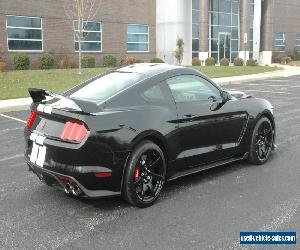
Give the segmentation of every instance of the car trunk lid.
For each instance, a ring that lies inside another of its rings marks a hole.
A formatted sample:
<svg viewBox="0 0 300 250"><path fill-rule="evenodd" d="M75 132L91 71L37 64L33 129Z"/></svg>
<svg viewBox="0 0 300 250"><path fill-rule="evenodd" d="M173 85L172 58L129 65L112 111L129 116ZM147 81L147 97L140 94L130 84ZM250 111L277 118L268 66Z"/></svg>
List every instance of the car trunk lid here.
<svg viewBox="0 0 300 250"><path fill-rule="evenodd" d="M86 128L88 127L84 124L85 117L92 115L96 112L99 112L100 110L96 103L89 102L80 100L75 100L68 97L53 93L40 89L29 89L29 92L33 100L32 111L37 112L33 124L32 122L31 130L43 135L49 138L60 140L67 140L68 136L71 138L72 136L71 129L76 130L83 126ZM71 142L75 142L77 141L68 140ZM74 138L79 138L75 136Z"/></svg>

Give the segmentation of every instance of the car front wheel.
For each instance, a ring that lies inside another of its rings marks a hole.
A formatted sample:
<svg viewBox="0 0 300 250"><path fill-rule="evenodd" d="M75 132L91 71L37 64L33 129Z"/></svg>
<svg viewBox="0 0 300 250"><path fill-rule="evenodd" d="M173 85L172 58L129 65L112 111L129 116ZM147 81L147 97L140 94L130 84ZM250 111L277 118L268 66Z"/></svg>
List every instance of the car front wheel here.
<svg viewBox="0 0 300 250"><path fill-rule="evenodd" d="M250 147L249 154L249 162L255 164L260 165L266 163L269 158L273 147L274 139L274 130L272 125L270 121L267 117L262 117L257 123L253 131Z"/></svg>
<svg viewBox="0 0 300 250"><path fill-rule="evenodd" d="M144 141L137 146L133 152L131 156L125 171L123 190L123 197L133 205L139 207L146 207L150 206L157 200L165 182L166 168L165 158L163 153L159 146L150 141Z"/></svg>

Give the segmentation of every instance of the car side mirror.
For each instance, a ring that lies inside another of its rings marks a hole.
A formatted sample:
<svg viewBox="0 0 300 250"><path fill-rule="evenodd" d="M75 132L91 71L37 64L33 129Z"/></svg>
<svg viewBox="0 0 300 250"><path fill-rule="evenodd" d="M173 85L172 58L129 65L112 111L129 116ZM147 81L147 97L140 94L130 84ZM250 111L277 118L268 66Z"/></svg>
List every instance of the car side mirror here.
<svg viewBox="0 0 300 250"><path fill-rule="evenodd" d="M222 91L221 93L221 97L222 97L221 101L214 101L210 107L211 112L212 111L215 111L219 109L228 101L232 99L232 98L231 94L226 91Z"/></svg>
<svg viewBox="0 0 300 250"><path fill-rule="evenodd" d="M213 111L215 111L219 109L228 101L232 99L232 96L226 91L222 91L221 94L222 100L220 101L213 102L211 106L210 105L210 110Z"/></svg>
<svg viewBox="0 0 300 250"><path fill-rule="evenodd" d="M232 97L230 93L226 91L222 91L222 98L224 103L232 99Z"/></svg>

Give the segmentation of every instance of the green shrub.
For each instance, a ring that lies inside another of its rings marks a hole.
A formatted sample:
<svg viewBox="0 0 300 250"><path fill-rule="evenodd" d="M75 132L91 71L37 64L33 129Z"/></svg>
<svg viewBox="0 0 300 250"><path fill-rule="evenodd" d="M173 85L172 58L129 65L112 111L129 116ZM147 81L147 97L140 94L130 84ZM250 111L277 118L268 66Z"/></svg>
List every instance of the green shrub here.
<svg viewBox="0 0 300 250"><path fill-rule="evenodd" d="M1 61L0 62L0 72L3 72L7 70L7 64L5 62Z"/></svg>
<svg viewBox="0 0 300 250"><path fill-rule="evenodd" d="M258 65L257 60L250 58L251 59L247 60L246 65L249 66L257 66Z"/></svg>
<svg viewBox="0 0 300 250"><path fill-rule="evenodd" d="M135 63L144 63L144 61L140 59L137 59L136 58Z"/></svg>
<svg viewBox="0 0 300 250"><path fill-rule="evenodd" d="M3 72L7 70L7 64L4 59L4 57L3 59L0 55L0 72Z"/></svg>
<svg viewBox="0 0 300 250"><path fill-rule="evenodd" d="M223 66L229 66L229 60L226 58L222 58L220 61L220 65Z"/></svg>
<svg viewBox="0 0 300 250"><path fill-rule="evenodd" d="M70 57L69 58L68 54L63 54L63 55L57 58L57 63L58 67L63 69L76 68L78 65L78 60Z"/></svg>
<svg viewBox="0 0 300 250"><path fill-rule="evenodd" d="M58 64L59 68L65 69L76 68L77 66L77 60L73 59L75 58L70 58L66 56L66 57L60 60Z"/></svg>
<svg viewBox="0 0 300 250"><path fill-rule="evenodd" d="M234 66L243 66L244 64L244 62L242 58L237 57L237 58L234 59Z"/></svg>
<svg viewBox="0 0 300 250"><path fill-rule="evenodd" d="M273 55L272 58L272 62L275 63L280 63L281 62L281 58L282 56L277 55Z"/></svg>
<svg viewBox="0 0 300 250"><path fill-rule="evenodd" d="M287 56L283 56L282 58L281 56L280 63L283 64L288 64L292 61L291 57Z"/></svg>
<svg viewBox="0 0 300 250"><path fill-rule="evenodd" d="M83 56L81 60L81 64L83 68L95 68L95 58L91 56Z"/></svg>
<svg viewBox="0 0 300 250"><path fill-rule="evenodd" d="M196 57L192 59L192 65L195 66L201 66L201 62L199 58Z"/></svg>
<svg viewBox="0 0 300 250"><path fill-rule="evenodd" d="M76 60L73 58L68 58L66 62L66 68L70 69L75 68L78 66L77 60Z"/></svg>
<svg viewBox="0 0 300 250"><path fill-rule="evenodd" d="M295 60L300 60L300 51L298 51L295 49L293 53L292 59Z"/></svg>
<svg viewBox="0 0 300 250"><path fill-rule="evenodd" d="M25 70L29 69L30 61L29 56L28 58L27 54L23 53L18 53L13 56L13 68L16 70Z"/></svg>
<svg viewBox="0 0 300 250"><path fill-rule="evenodd" d="M294 57L297 57L297 53L296 55L294 50L294 54L293 52L281 53L273 53L272 61L275 63L286 64L290 63Z"/></svg>
<svg viewBox="0 0 300 250"><path fill-rule="evenodd" d="M292 62L292 58L291 57L287 57L286 61L288 65L290 62Z"/></svg>
<svg viewBox="0 0 300 250"><path fill-rule="evenodd" d="M58 67L62 69L66 69L67 67L68 56L66 55L64 56L62 56L62 57L58 59L57 63Z"/></svg>
<svg viewBox="0 0 300 250"><path fill-rule="evenodd" d="M127 56L121 59L121 64L122 66L126 66L131 65L135 63L135 58L131 56Z"/></svg>
<svg viewBox="0 0 300 250"><path fill-rule="evenodd" d="M51 54L45 53L44 53L38 57L38 62L40 70L41 69L50 69L54 67L54 62L55 62L54 58Z"/></svg>
<svg viewBox="0 0 300 250"><path fill-rule="evenodd" d="M215 59L212 57L208 57L205 61L205 65L208 66L214 66L215 64Z"/></svg>
<svg viewBox="0 0 300 250"><path fill-rule="evenodd" d="M105 55L103 58L103 66L106 67L116 67L117 65L117 58L111 55Z"/></svg>
<svg viewBox="0 0 300 250"><path fill-rule="evenodd" d="M150 63L163 63L165 62L161 59L157 57L153 58L150 60Z"/></svg>

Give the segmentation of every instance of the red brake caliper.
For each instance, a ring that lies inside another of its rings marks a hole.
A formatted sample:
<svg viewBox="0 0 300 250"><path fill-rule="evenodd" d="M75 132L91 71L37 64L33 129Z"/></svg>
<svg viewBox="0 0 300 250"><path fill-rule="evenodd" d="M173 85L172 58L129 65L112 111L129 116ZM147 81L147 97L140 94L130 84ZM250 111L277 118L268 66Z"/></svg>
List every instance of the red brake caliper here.
<svg viewBox="0 0 300 250"><path fill-rule="evenodd" d="M137 182L139 179L139 167L137 166L135 166L134 173L134 182Z"/></svg>

